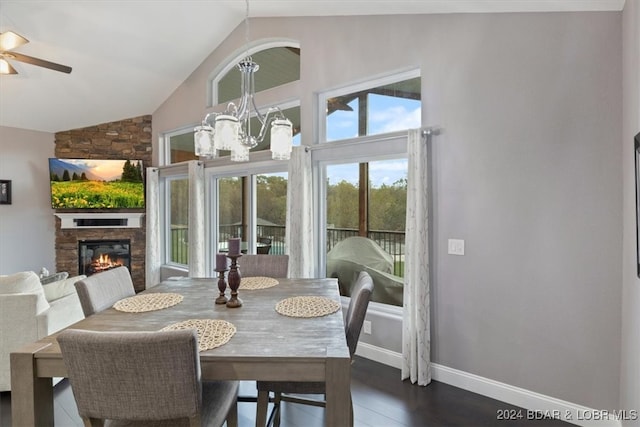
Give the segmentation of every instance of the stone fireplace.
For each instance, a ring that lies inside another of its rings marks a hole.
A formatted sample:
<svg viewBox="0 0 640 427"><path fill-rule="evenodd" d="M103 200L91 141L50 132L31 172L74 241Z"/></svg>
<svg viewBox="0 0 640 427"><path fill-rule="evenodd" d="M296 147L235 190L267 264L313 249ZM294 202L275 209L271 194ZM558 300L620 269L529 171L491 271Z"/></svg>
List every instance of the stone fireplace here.
<svg viewBox="0 0 640 427"><path fill-rule="evenodd" d="M89 275L95 272L81 272L80 267L82 257L81 248L83 242L115 242L124 241L128 242L128 267L131 273L133 283L136 291L141 291L145 289L145 266L146 240L144 224L139 228L102 228L98 227L66 228L61 227L61 220L56 216L56 263L57 271L67 271L71 275L84 274ZM116 247L110 251L111 255L121 254L123 248ZM100 248L104 252L107 248Z"/></svg>
<svg viewBox="0 0 640 427"><path fill-rule="evenodd" d="M55 246L57 271L65 271L72 275L89 273L80 271L80 243L90 241L128 241L129 249L128 267L130 271L135 290L140 291L145 290L145 273L146 229L144 219L144 210L134 213L115 210L96 210L89 212L57 211L55 216L56 238ZM129 119L61 132L55 133L55 157L62 158L91 159L141 159L145 168L152 166L152 122L150 114Z"/></svg>

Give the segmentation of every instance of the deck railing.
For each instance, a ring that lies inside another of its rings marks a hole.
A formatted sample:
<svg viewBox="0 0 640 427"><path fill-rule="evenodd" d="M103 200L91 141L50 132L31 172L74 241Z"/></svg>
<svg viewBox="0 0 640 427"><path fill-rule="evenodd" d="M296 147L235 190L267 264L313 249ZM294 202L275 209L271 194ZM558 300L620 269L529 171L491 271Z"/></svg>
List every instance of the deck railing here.
<svg viewBox="0 0 640 427"><path fill-rule="evenodd" d="M404 257L405 233L392 231L370 231L367 237L379 244L385 251L391 255L394 261L394 275L404 277ZM188 256L188 228L184 226L172 226L172 261L181 264L187 264ZM285 254L285 226L276 226L258 225L257 230L257 237L268 237L272 239L271 254ZM337 243L349 237L358 236L358 229L328 228L327 233L327 252L331 250ZM221 241L231 237L241 236L242 226L234 225L220 226Z"/></svg>

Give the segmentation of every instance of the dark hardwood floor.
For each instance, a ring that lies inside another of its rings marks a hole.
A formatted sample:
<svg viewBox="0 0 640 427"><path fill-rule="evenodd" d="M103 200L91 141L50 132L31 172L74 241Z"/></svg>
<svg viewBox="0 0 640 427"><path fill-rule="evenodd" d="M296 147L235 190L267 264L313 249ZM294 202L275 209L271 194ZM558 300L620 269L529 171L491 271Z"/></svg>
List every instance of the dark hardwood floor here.
<svg viewBox="0 0 640 427"><path fill-rule="evenodd" d="M412 385L407 381L400 381L400 374L399 370L356 356L352 371L352 393L354 405L354 422L356 427L445 426L569 426L569 424L556 420L549 419L537 420L526 420L526 410L521 411L525 415L524 419L508 421L498 419L499 412L516 407L435 381L425 388ZM81 427L82 423L79 418L71 389L67 380L64 380L55 387L54 397L55 427ZM324 409L312 406L289 403L282 403L281 427L307 427L322 426ZM253 426L255 422L255 403L240 402L238 406L239 410L239 427ZM9 392L2 392L0 396L0 427L11 427L10 404L11 397ZM255 383L243 381L240 391L240 395L255 395Z"/></svg>

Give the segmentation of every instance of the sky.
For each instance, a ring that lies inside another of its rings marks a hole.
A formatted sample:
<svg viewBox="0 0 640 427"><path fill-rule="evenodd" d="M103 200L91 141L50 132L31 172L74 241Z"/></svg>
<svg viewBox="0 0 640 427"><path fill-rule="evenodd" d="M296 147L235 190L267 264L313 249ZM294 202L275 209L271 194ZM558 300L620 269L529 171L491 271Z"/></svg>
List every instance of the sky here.
<svg viewBox="0 0 640 427"><path fill-rule="evenodd" d="M375 95L369 95L368 135L373 135L421 127L421 105L420 101L406 99L395 97ZM327 141L334 141L358 136L357 109L357 99L350 104L354 111L337 111L327 117ZM407 176L407 159L393 159L395 160L375 161L369 163L369 171L372 187L378 187L383 184L390 185ZM342 164L340 165L331 165L326 169L330 184L335 184L343 180L356 184L358 183L358 164Z"/></svg>

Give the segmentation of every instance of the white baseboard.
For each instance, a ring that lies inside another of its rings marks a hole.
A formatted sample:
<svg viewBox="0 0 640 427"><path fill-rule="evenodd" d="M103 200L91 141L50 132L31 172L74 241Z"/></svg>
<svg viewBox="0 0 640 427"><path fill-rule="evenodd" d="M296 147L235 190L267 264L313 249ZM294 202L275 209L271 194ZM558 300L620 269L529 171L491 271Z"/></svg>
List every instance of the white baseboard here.
<svg viewBox="0 0 640 427"><path fill-rule="evenodd" d="M402 355L399 353L365 343L359 342L356 349L356 355L375 361L379 363L399 369L401 369L402 363Z"/></svg>
<svg viewBox="0 0 640 427"><path fill-rule="evenodd" d="M521 412L507 412L495 416L501 415L513 420L521 419L526 420L538 419L545 415L557 418L572 424L587 427L622 427L621 420L628 419L635 419L639 414L627 412L615 413L589 408L524 389L437 364L432 363L432 378L437 381L513 405L525 409ZM401 369L402 361L402 354L360 342L355 354L395 368Z"/></svg>

